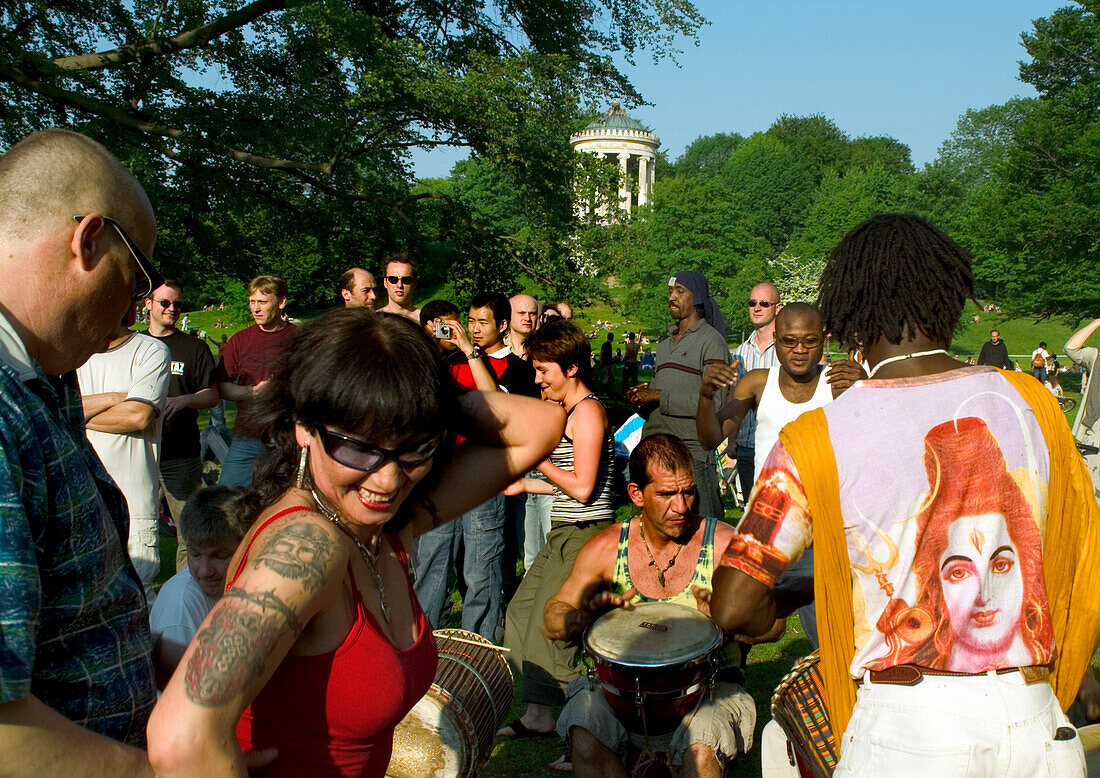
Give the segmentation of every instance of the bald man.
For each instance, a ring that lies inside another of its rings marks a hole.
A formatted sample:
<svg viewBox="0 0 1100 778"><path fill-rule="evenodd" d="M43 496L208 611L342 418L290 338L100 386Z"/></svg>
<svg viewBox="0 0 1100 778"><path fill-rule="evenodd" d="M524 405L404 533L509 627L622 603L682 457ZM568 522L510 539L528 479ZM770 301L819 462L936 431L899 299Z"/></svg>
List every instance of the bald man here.
<svg viewBox="0 0 1100 778"><path fill-rule="evenodd" d="M510 298L511 313L509 333L507 339L513 353L522 358L527 359L524 344L527 337L535 328L538 322L539 314L539 305L535 298L526 294L518 294Z"/></svg>
<svg viewBox="0 0 1100 778"><path fill-rule="evenodd" d="M739 365L741 376L755 369L770 369L777 364L774 343L775 319L781 307L779 290L771 282L760 282L753 287L747 301L748 312L753 331L747 339L739 345L732 355L732 364ZM743 499L747 501L754 479L756 417L751 409L745 416L736 435L736 461ZM733 456L735 452L727 451L727 456Z"/></svg>
<svg viewBox="0 0 1100 778"><path fill-rule="evenodd" d="M340 292L346 307L363 307L374 308L377 298L377 286L374 276L368 271L359 267L353 267L343 273L340 278Z"/></svg>
<svg viewBox="0 0 1100 778"><path fill-rule="evenodd" d="M152 209L140 184L103 146L81 135L62 130L48 130L24 138L0 157L0 358L0 578L4 589L0 636L0 742L5 776L90 775L153 776L143 752L146 722L154 701L152 643L142 586L126 552L127 517L126 504L86 439L75 370L93 354L106 348L124 320L132 324L134 304L163 282L146 257L153 249L157 229Z"/></svg>

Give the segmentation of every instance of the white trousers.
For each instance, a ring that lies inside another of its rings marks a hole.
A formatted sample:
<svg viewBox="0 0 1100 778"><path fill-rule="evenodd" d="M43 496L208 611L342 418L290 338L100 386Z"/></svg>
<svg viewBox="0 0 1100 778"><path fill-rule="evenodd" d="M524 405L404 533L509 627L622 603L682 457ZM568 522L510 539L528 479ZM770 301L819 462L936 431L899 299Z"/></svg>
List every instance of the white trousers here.
<svg viewBox="0 0 1100 778"><path fill-rule="evenodd" d="M865 682L859 689L852 719L841 740L841 758L833 778L877 778L885 776L901 778L998 778L1085 777L1085 763L1081 740L1060 709L1049 683L1026 685L1020 672L1001 675L989 674L971 677L926 677L912 687Z"/></svg>

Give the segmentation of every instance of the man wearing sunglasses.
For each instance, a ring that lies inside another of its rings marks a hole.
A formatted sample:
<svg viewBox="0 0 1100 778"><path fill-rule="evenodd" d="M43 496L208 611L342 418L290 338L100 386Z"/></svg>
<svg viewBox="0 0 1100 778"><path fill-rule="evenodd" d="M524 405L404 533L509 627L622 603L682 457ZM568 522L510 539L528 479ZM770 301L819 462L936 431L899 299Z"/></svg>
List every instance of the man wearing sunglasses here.
<svg viewBox="0 0 1100 778"><path fill-rule="evenodd" d="M134 304L161 283L147 258L157 236L153 210L139 183L101 144L66 130L47 130L24 138L0 157L0 340L0 580L4 589L0 637L0 758L9 774L30 776L91 774L152 777L143 746L147 719L155 700L151 638L143 590L125 547L128 521L125 502L88 442L75 370L94 353L106 349Z"/></svg>
<svg viewBox="0 0 1100 778"><path fill-rule="evenodd" d="M782 305L779 301L779 291L775 285L769 282L755 284L746 303L753 331L746 340L739 345L732 355L732 363L739 366L739 375L743 376L750 371L760 369L767 370L778 364L774 347L775 319ZM751 409L746 414L736 435L736 462L743 500L747 501L754 481L753 474L755 458L756 417ZM727 457L734 453L728 452Z"/></svg>
<svg viewBox="0 0 1100 778"><path fill-rule="evenodd" d="M160 453L159 483L177 529L183 504L202 482L202 466L198 412L217 404L219 397L215 376L215 362L209 348L203 340L182 331L177 327L183 308L182 286L173 279L167 279L144 301L149 317L148 334L166 345L171 355L168 391L164 406ZM176 571L182 570L187 564L187 547L182 537L177 535Z"/></svg>
<svg viewBox="0 0 1100 778"><path fill-rule="evenodd" d="M416 267L406 254L400 253L388 257L383 263L383 278L388 297L388 303L379 310L384 312L404 316L419 324L419 310L413 303L413 293L416 287Z"/></svg>

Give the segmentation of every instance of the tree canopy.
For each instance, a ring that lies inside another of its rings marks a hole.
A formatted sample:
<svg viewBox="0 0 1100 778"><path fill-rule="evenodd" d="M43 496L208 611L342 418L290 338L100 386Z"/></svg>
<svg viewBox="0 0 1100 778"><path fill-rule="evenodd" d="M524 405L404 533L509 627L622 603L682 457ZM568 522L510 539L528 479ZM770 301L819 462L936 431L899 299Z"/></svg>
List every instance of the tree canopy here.
<svg viewBox="0 0 1100 778"><path fill-rule="evenodd" d="M634 105L642 99L612 61L611 54L671 56L680 37L692 41L703 19L687 0L608 0L579 3L568 0L403 0L191 0L168 4L144 0L74 0L64 3L7 3L0 7L0 143L8 145L31 130L53 125L73 126L103 141L148 182L163 225L158 254L167 271L199 281L246 277L261 270L293 276L292 287L315 298L350 263L370 264L397 248L423 253L426 243L439 238L463 244L475 255L507 265L515 241L496 241L476 224L461 225L458 212L445 220L442 235L419 230L423 200L448 201L429 191L411 192L410 149L462 145L496 166L557 231L550 242L560 247L571 231L569 134L586 108L613 94ZM555 257L539 256L544 274L553 276Z"/></svg>

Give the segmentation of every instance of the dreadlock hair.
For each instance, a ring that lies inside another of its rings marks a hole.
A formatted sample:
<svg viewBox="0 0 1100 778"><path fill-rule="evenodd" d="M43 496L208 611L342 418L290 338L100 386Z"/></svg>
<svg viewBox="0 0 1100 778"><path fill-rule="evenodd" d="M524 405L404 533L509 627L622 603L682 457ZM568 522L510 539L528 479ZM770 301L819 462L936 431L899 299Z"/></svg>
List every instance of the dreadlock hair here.
<svg viewBox="0 0 1100 778"><path fill-rule="evenodd" d="M967 298L973 296L973 278L970 254L926 219L912 214L885 213L872 216L851 230L831 252L820 281L818 304L826 330L847 347L871 343L884 336L891 344L899 344L904 336L920 332L935 341L949 343Z"/></svg>

